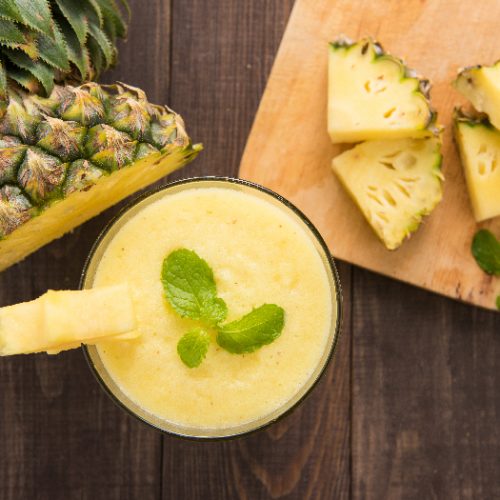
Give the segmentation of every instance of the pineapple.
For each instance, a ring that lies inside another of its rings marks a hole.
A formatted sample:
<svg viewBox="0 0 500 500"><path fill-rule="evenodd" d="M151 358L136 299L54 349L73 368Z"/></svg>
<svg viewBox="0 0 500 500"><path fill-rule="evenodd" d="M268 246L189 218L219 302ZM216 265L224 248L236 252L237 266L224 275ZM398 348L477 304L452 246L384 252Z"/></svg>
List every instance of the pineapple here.
<svg viewBox="0 0 500 500"><path fill-rule="evenodd" d="M462 69L454 83L455 87L469 100L477 111L486 113L493 126L500 130L500 61L491 66L478 66Z"/></svg>
<svg viewBox="0 0 500 500"><path fill-rule="evenodd" d="M431 212L442 198L442 183L440 141L436 137L428 139L403 139L379 141L368 141L358 145L334 158L332 164L334 171L377 235L390 251L400 246L405 238L418 229L423 217Z"/></svg>
<svg viewBox="0 0 500 500"><path fill-rule="evenodd" d="M384 52L379 44L370 39L363 39L355 43L343 37L330 44L329 57L328 100L328 131L333 143L402 138L420 138L430 136L438 132L435 122L436 114L430 107L428 94L430 86L428 81L420 79L404 65L402 61Z"/></svg>
<svg viewBox="0 0 500 500"><path fill-rule="evenodd" d="M180 117L167 108L150 104L141 90L125 85L102 86L95 83L87 83L77 87L57 85L49 97L25 96L21 99L11 97L6 113L0 121L0 191L0 271L134 192L156 181L194 158L200 149L198 145L192 146Z"/></svg>
<svg viewBox="0 0 500 500"><path fill-rule="evenodd" d="M136 191L156 181L192 160L201 149L201 145L192 145L179 115L167 108L149 103L143 90L125 84L105 85L89 82L78 85L79 81L97 77L101 70L114 63L116 56L115 39L125 34L126 25L114 0L68 2L63 0L22 2L16 0L0 5L0 21L3 30L0 42L0 271Z"/></svg>
<svg viewBox="0 0 500 500"><path fill-rule="evenodd" d="M131 294L128 285L119 285L80 291L50 291L36 300L0 308L0 355L9 355L47 351L51 354L77 347L82 343L93 344L103 340L129 340L137 337L136 322Z"/></svg>
<svg viewBox="0 0 500 500"><path fill-rule="evenodd" d="M468 116L457 110L454 115L455 137L458 144L474 215L477 222L494 217L500 216L500 131L496 129L485 119L479 119Z"/></svg>

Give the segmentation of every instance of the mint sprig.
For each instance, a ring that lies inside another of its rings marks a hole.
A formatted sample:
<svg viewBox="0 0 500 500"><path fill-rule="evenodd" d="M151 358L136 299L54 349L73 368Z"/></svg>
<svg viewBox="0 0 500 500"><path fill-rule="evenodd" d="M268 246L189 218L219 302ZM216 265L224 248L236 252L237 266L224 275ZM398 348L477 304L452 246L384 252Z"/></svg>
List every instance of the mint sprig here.
<svg viewBox="0 0 500 500"><path fill-rule="evenodd" d="M196 328L188 332L182 336L177 345L177 352L184 364L191 368L199 366L205 357L210 343L210 337L208 333L200 328Z"/></svg>
<svg viewBox="0 0 500 500"><path fill-rule="evenodd" d="M216 286L212 270L206 262L193 251L185 249L179 249L169 254L162 264L162 281L166 297L173 308L180 316L196 320L202 320L210 325L214 325L224 320L227 315L227 307L223 299L217 297Z"/></svg>
<svg viewBox="0 0 500 500"><path fill-rule="evenodd" d="M217 344L229 352L239 354L250 353L265 345L269 344L279 337L284 326L284 310L279 306L272 304L264 304L237 320L223 326L219 327L217 337Z"/></svg>
<svg viewBox="0 0 500 500"><path fill-rule="evenodd" d="M274 341L282 332L284 325L284 309L274 304L265 304L253 310L238 320L221 326L227 315L227 304L218 296L213 272L208 263L191 250L182 248L172 252L164 259L161 272L161 278L166 298L172 307L181 317L200 321L205 327L217 329L216 339L219 346L231 353L241 354L250 353ZM177 346L177 351L184 364L191 368L198 367L206 356L210 342L210 335L202 328L196 328L183 335Z"/></svg>

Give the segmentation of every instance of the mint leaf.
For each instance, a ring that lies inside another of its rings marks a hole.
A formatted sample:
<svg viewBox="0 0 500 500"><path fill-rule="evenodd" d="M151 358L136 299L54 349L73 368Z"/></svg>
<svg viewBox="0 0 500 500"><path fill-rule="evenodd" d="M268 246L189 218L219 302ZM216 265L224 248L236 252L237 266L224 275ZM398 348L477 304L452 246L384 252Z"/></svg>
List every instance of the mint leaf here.
<svg viewBox="0 0 500 500"><path fill-rule="evenodd" d="M487 274L500 275L500 243L490 231L485 229L478 231L474 237L472 244L472 253L478 264Z"/></svg>
<svg viewBox="0 0 500 500"><path fill-rule="evenodd" d="M224 349L232 353L240 354L253 352L263 346L271 343L281 334L284 324L284 310L279 306L272 304L264 304L241 318L226 325L219 327L217 337L217 343Z"/></svg>
<svg viewBox="0 0 500 500"><path fill-rule="evenodd" d="M161 278L167 299L176 312L182 317L186 317L197 320L203 320L212 325L219 323L227 317L227 307L224 301L218 297L213 273L208 264L193 251L185 249L179 249L169 254L163 262Z"/></svg>
<svg viewBox="0 0 500 500"><path fill-rule="evenodd" d="M182 336L177 345L177 351L184 364L191 368L199 366L205 357L210 343L210 337L207 332L199 328L193 330L188 332Z"/></svg>

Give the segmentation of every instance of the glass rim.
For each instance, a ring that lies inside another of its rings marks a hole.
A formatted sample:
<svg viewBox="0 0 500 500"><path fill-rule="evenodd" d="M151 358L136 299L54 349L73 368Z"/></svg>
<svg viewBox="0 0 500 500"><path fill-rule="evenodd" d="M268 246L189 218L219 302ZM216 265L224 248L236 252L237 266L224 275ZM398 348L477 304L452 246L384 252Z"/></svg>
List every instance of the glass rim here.
<svg viewBox="0 0 500 500"><path fill-rule="evenodd" d="M166 435L193 441L222 441L234 439L249 435L264 429L281 420L297 409L312 392L323 377L334 356L342 329L343 309L343 300L341 284L335 261L326 243L318 230L306 215L290 201L274 191L257 183L243 179L226 176L204 176L202 177L192 177L173 181L145 191L131 200L110 219L99 233L86 258L79 281L79 289L84 290L88 270L93 259L101 244L115 224L130 210L145 200L159 193L180 185L210 182L216 182L234 184L244 186L269 195L289 209L301 220L319 244L324 254L334 285L335 309L336 317L333 329L333 339L330 346L324 348L329 350L320 369L303 394L288 408L274 417L248 430L218 436L192 435L163 428L135 412L122 401L117 396L105 381L97 369L89 351L94 345L88 346L82 343L82 351L91 371L101 387L114 403L129 415L150 427ZM314 371L310 377L314 377Z"/></svg>

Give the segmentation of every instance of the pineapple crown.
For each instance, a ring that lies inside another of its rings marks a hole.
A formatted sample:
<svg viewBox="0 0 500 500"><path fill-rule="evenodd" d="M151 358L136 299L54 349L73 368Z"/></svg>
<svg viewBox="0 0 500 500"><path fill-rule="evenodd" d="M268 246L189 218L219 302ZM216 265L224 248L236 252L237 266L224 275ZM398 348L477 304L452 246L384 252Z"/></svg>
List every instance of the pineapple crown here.
<svg viewBox="0 0 500 500"><path fill-rule="evenodd" d="M8 103L10 93L23 89L35 94L50 95L54 88L54 84L66 82L74 83L96 79L101 72L114 64L117 56L116 39L125 37L130 12L127 0L1 0L0 5L0 116L4 113Z"/></svg>

